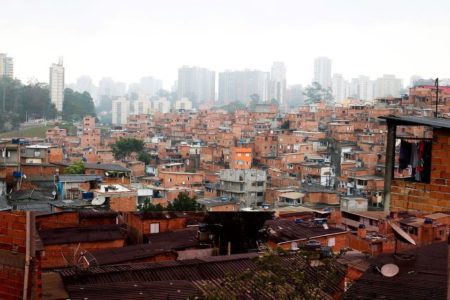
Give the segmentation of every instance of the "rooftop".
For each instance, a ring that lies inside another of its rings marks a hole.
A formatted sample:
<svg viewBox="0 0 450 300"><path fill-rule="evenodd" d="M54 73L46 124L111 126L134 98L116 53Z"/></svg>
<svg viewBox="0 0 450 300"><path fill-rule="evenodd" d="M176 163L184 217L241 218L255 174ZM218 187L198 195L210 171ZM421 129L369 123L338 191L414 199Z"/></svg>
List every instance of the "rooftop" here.
<svg viewBox="0 0 450 300"><path fill-rule="evenodd" d="M97 225L94 227L82 227L60 228L44 230L39 231L39 234L44 245L50 245L72 243L90 242L109 241L116 240L125 239L127 235L125 231L121 227L117 225Z"/></svg>
<svg viewBox="0 0 450 300"><path fill-rule="evenodd" d="M389 122L392 122L397 125L423 126L429 126L435 128L441 128L450 129L450 119L434 118L425 117L409 116L402 116L391 115L387 116L383 116L378 118L383 119Z"/></svg>
<svg viewBox="0 0 450 300"><path fill-rule="evenodd" d="M397 259L391 254L383 254L370 260L370 264L380 268L385 264L392 263L398 265L399 269L399 273L393 277L386 277L373 268L368 269L358 281L354 283L344 295L344 299L352 300L373 299L407 299L411 300L420 299L432 299L434 300L447 299L447 287L448 245L445 241L441 243L428 245L411 249L403 253L411 255L409 259Z"/></svg>
<svg viewBox="0 0 450 300"><path fill-rule="evenodd" d="M96 169L108 171L127 172L131 172L131 170L120 165L116 164L105 164L101 163L97 164L93 163L84 163L85 170L86 169Z"/></svg>
<svg viewBox="0 0 450 300"><path fill-rule="evenodd" d="M316 225L312 222L303 222L298 224L291 220L285 219L266 220L266 225L270 239L278 243L290 242L291 241L304 240L316 238L321 236L346 233L348 231L334 227L329 226L327 230L321 225Z"/></svg>

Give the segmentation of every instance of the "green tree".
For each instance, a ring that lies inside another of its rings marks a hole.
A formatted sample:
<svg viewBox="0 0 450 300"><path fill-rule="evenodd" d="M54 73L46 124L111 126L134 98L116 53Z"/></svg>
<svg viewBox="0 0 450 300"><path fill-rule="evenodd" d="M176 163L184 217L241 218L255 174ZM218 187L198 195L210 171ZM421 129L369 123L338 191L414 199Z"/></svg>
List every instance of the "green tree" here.
<svg viewBox="0 0 450 300"><path fill-rule="evenodd" d="M194 199L196 198L191 198L187 192L182 192L178 194L177 198L172 202L168 204L167 209L169 211L201 211L205 208L201 205Z"/></svg>
<svg viewBox="0 0 450 300"><path fill-rule="evenodd" d="M332 257L320 260L320 266L312 267L308 257L315 255L310 252L302 251L294 254L290 254L280 248L273 251L269 251L259 257L255 258L254 265L240 273L228 273L221 281L221 283L204 289L205 299L215 300L230 299L280 299L315 300L333 298L326 293L331 291L328 287L335 286L339 286L343 279L344 271L333 256Z"/></svg>
<svg viewBox="0 0 450 300"><path fill-rule="evenodd" d="M150 164L151 160L151 158L150 154L144 151L140 151L138 156L138 160L145 163L146 165Z"/></svg>
<svg viewBox="0 0 450 300"><path fill-rule="evenodd" d="M226 111L230 113L234 113L237 110L242 110L246 109L246 105L239 101L235 101L226 105L219 107L218 108Z"/></svg>
<svg viewBox="0 0 450 300"><path fill-rule="evenodd" d="M279 127L282 129L289 129L290 127L290 122L289 120L285 120L281 126Z"/></svg>
<svg viewBox="0 0 450 300"><path fill-rule="evenodd" d="M140 153L143 151L144 147L144 142L135 138L120 138L117 142L111 145L114 157L118 160L122 160L127 158L133 153Z"/></svg>
<svg viewBox="0 0 450 300"><path fill-rule="evenodd" d="M144 200L144 203L139 205L138 208L140 211L147 212L160 211L164 211L164 207L160 204L159 203L155 205L151 203L151 199L148 198Z"/></svg>
<svg viewBox="0 0 450 300"><path fill-rule="evenodd" d="M84 165L82 161L78 161L80 162L76 162L65 168L64 171L65 174L84 174Z"/></svg>
<svg viewBox="0 0 450 300"><path fill-rule="evenodd" d="M64 92L64 98L62 116L64 120L69 121L78 121L82 119L86 116L96 116L94 103L92 98L88 92L84 92L82 93L76 92L71 89L67 88Z"/></svg>
<svg viewBox="0 0 450 300"><path fill-rule="evenodd" d="M326 102L328 104L332 104L334 100L332 93L330 88L327 89L322 87L318 82L313 82L310 86L306 87L305 90L304 94L306 97L305 103L309 104L318 103L322 101L322 100Z"/></svg>
<svg viewBox="0 0 450 300"><path fill-rule="evenodd" d="M270 104L272 105L276 105L278 108L279 105L279 101L277 99L273 98L270 100Z"/></svg>
<svg viewBox="0 0 450 300"><path fill-rule="evenodd" d="M0 131L7 131L18 127L20 123L32 118L35 119L39 118L54 119L56 115L56 109L50 100L48 86L40 83L29 83L28 85L24 85L18 80L14 80L7 77L2 77L0 80Z"/></svg>

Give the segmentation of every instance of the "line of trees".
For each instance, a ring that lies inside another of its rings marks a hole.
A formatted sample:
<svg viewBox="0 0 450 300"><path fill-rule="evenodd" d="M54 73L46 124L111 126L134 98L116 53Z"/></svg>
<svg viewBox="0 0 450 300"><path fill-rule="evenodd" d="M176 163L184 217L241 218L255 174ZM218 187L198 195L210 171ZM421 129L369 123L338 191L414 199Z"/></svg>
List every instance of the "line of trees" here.
<svg viewBox="0 0 450 300"><path fill-rule="evenodd" d="M32 83L24 84L19 80L6 77L0 77L0 132L13 130L18 128L20 124L28 119L55 119L58 115L55 105L51 102L49 88L47 84L39 83ZM81 120L84 116L89 115L95 116L95 107L91 96L88 92L81 93L75 92L70 89L65 89L64 96L63 110L61 115L64 120L69 121L74 121Z"/></svg>
<svg viewBox="0 0 450 300"><path fill-rule="evenodd" d="M11 79L7 77L2 77L0 80L0 131L9 131L18 128L20 123L25 121L29 118L43 118L52 119L56 117L57 113L55 106L51 103L49 93L48 86L41 83L30 83L26 85L23 84L18 80Z"/></svg>

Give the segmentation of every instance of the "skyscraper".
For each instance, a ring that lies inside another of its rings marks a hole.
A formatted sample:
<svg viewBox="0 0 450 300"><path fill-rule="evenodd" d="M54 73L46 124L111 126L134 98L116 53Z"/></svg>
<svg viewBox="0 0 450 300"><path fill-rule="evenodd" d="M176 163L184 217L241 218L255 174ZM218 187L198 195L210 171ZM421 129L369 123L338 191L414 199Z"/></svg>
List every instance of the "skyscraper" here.
<svg viewBox="0 0 450 300"><path fill-rule="evenodd" d="M92 78L88 76L80 76L77 80L75 84L70 85L70 86L73 90L81 93L86 92L88 92L91 96L92 97L95 104L98 105L99 103L97 95L98 89L93 83Z"/></svg>
<svg viewBox="0 0 450 300"><path fill-rule="evenodd" d="M343 100L347 97L346 90L346 83L344 78L342 74L333 74L332 83L332 92L334 99L336 103L342 103Z"/></svg>
<svg viewBox="0 0 450 300"><path fill-rule="evenodd" d="M3 53L0 53L0 77L6 76L12 79L14 75L13 57L8 57L7 54Z"/></svg>
<svg viewBox="0 0 450 300"><path fill-rule="evenodd" d="M158 92L158 91L162 89L162 80L160 80L150 76L151 77L145 77L141 78L140 83L140 93L144 95L149 97L156 96Z"/></svg>
<svg viewBox="0 0 450 300"><path fill-rule="evenodd" d="M256 70L246 70L242 71L227 71L219 73L219 102L224 104L236 101L247 103L251 100L251 96L257 95L259 101L264 102L268 101L269 95L268 89L269 85L269 73Z"/></svg>
<svg viewBox="0 0 450 300"><path fill-rule="evenodd" d="M51 101L55 106L58 112L62 112L64 99L64 72L63 61L60 57L58 64L53 64L50 68L50 97Z"/></svg>
<svg viewBox="0 0 450 300"><path fill-rule="evenodd" d="M215 102L215 72L204 68L184 66L178 70L178 99L187 98L192 101L195 106L201 103L208 102Z"/></svg>
<svg viewBox="0 0 450 300"><path fill-rule="evenodd" d="M289 105L295 107L303 104L304 100L303 89L301 84L295 84L297 85L292 85L287 88L286 95L286 101Z"/></svg>
<svg viewBox="0 0 450 300"><path fill-rule="evenodd" d="M130 113L130 101L129 101L124 98L120 98L120 99L113 101L112 102L112 124L117 125L122 125L127 123L127 119Z"/></svg>
<svg viewBox="0 0 450 300"><path fill-rule="evenodd" d="M358 91L359 98L360 100L369 101L373 100L374 96L374 92L373 83L368 76L360 75L358 78Z"/></svg>
<svg viewBox="0 0 450 300"><path fill-rule="evenodd" d="M274 62L272 66L270 80L270 93L269 97L271 101L271 99L275 99L281 104L286 101L286 68L283 62Z"/></svg>
<svg viewBox="0 0 450 300"><path fill-rule="evenodd" d="M374 94L374 98L387 97L400 97L400 92L402 88L402 80L397 78L393 75L388 75L386 74L382 76L384 77L379 78L375 81Z"/></svg>
<svg viewBox="0 0 450 300"><path fill-rule="evenodd" d="M319 57L315 59L314 64L314 77L313 82L316 82L320 84L323 88L327 89L332 87L331 76L331 59L330 59L326 57Z"/></svg>

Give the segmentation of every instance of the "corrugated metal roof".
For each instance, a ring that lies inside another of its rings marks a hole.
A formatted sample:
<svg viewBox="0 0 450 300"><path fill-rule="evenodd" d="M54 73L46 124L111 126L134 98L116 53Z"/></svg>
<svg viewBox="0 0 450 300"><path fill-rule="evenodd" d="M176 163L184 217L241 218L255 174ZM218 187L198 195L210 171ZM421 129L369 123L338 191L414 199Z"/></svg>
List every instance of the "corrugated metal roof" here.
<svg viewBox="0 0 450 300"><path fill-rule="evenodd" d="M159 299L159 291L164 287L168 287L164 300L168 298L167 291L175 292L182 294L184 290L194 291L188 288L195 285L197 291L201 291L200 298L214 291L214 286L219 286L229 273L237 276L246 272L252 272L260 268L258 263L254 258L259 255L257 253L246 254L180 261L170 261L154 263L142 263L95 267L90 268L82 272L78 272L72 268L59 271L72 299L139 299L147 291L143 287L155 285L143 299ZM319 282L326 282L326 286L320 287L327 293L343 292L340 284L345 274L344 269L338 264L333 264L332 268L337 272L331 280L324 272L319 272L320 267L311 267L301 255L288 255L280 257L282 266L290 271L296 272L301 271L305 274L305 283L312 284ZM231 293L239 295L239 299L273 299L277 298L277 292L269 294L269 290L263 290L265 294L259 297L248 297L247 291L251 284L247 286L237 286L232 283L229 287ZM324 294L322 299L329 299L329 295ZM185 282L179 287L175 284ZM140 290L143 294L135 293ZM246 285L245 281L239 283Z"/></svg>
<svg viewBox="0 0 450 300"><path fill-rule="evenodd" d="M440 243L414 248L404 252L415 256L409 260L402 259L397 261L392 254L383 254L369 261L372 265L380 267L388 263L398 264L400 271L395 277L385 277L379 272L374 271L372 268L368 269L359 280L354 283L344 295L344 299L353 300L358 299L362 300L377 299L405 299L414 300L425 299L442 300L447 299L447 288L448 246L447 242Z"/></svg>
<svg viewBox="0 0 450 300"><path fill-rule="evenodd" d="M126 239L127 233L118 225L97 225L94 227L83 227L61 228L51 229L38 231L44 245L64 244L69 243L92 242L117 240Z"/></svg>
<svg viewBox="0 0 450 300"><path fill-rule="evenodd" d="M84 167L87 169L98 169L108 171L114 171L127 172L131 172L131 170L120 165L116 164L102 164L88 163L84 163Z"/></svg>
<svg viewBox="0 0 450 300"><path fill-rule="evenodd" d="M398 125L408 125L415 126L413 125L422 126L429 126L435 128L443 128L450 129L450 119L436 118L423 117L411 116L402 116L391 115L387 116L382 116L378 118L386 120L389 122L392 122Z"/></svg>
<svg viewBox="0 0 450 300"><path fill-rule="evenodd" d="M321 236L336 234L341 234L346 232L345 230L329 226L327 230L321 225L316 225L306 222L298 224L291 220L285 219L266 220L266 225L268 229L269 239L279 243L317 238Z"/></svg>
<svg viewBox="0 0 450 300"><path fill-rule="evenodd" d="M65 175L60 175L60 181L66 183L79 183L91 181L100 181L102 180L102 176L92 175L73 175L63 174Z"/></svg>

